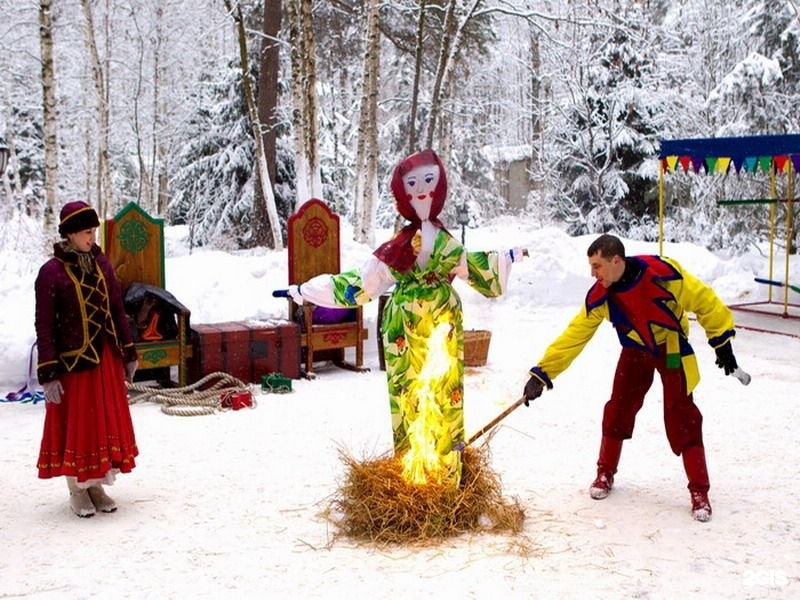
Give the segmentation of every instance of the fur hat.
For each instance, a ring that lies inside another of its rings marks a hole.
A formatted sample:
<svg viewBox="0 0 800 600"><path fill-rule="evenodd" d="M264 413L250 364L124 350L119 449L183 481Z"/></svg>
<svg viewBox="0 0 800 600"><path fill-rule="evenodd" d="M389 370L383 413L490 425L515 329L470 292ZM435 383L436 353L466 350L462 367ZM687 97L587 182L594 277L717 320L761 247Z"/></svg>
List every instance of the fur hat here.
<svg viewBox="0 0 800 600"><path fill-rule="evenodd" d="M77 232L92 228L99 227L99 219L95 210L85 202L81 201L74 201L66 204L62 207L60 214L60 222L58 228L59 234L64 238L68 234Z"/></svg>

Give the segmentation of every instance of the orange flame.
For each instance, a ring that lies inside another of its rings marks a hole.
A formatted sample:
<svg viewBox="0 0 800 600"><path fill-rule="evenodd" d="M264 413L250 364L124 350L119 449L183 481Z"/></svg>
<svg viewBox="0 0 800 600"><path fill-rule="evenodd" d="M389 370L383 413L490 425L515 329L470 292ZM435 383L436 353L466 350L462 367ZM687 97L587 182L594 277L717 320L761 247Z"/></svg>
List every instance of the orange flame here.
<svg viewBox="0 0 800 600"><path fill-rule="evenodd" d="M403 478L408 482L421 485L430 482L441 483L452 478L457 486L460 475L460 452L452 450L452 433L441 409L449 403L444 384L453 376L457 368L455 345L455 336L450 335L453 327L450 322L441 322L435 326L427 342L427 352L419 373L401 399L404 412L407 416L413 415L407 430L409 449L402 458Z"/></svg>

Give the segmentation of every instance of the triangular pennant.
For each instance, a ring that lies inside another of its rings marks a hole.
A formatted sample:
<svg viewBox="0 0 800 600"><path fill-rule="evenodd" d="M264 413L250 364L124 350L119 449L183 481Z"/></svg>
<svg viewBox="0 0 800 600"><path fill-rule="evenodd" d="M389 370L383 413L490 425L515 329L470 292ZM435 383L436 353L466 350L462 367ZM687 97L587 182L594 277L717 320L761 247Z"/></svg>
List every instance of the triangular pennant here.
<svg viewBox="0 0 800 600"><path fill-rule="evenodd" d="M757 157L751 156L745 158L743 162L743 167L746 172L751 173L755 173L758 162L757 161Z"/></svg>
<svg viewBox="0 0 800 600"><path fill-rule="evenodd" d="M705 158L706 168L708 173L714 173L716 165L717 159L716 157L707 157Z"/></svg>
<svg viewBox="0 0 800 600"><path fill-rule="evenodd" d="M691 158L688 156L680 156L679 158L679 162L684 172L688 172L689 168L691 164Z"/></svg>
<svg viewBox="0 0 800 600"><path fill-rule="evenodd" d="M666 159L667 165L670 172L674 172L676 164L678 160L678 156L667 156Z"/></svg>
<svg viewBox="0 0 800 600"><path fill-rule="evenodd" d="M739 174L743 164L744 158L740 156L736 156L738 157L732 157L731 161L732 160L734 168L736 173Z"/></svg>
<svg viewBox="0 0 800 600"><path fill-rule="evenodd" d="M776 171L784 172L786 169L788 160L788 156L775 156L774 159Z"/></svg>
<svg viewBox="0 0 800 600"><path fill-rule="evenodd" d="M799 171L800 169L800 155L794 154L796 155L791 155L791 162L793 166L795 172Z"/></svg>
<svg viewBox="0 0 800 600"><path fill-rule="evenodd" d="M769 173L770 169L772 165L772 156L762 156L758 158L758 164L761 169L763 173Z"/></svg>
<svg viewBox="0 0 800 600"><path fill-rule="evenodd" d="M730 157L719 157L715 166L716 172L726 174L728 170L730 165L731 159Z"/></svg>
<svg viewBox="0 0 800 600"><path fill-rule="evenodd" d="M700 174L702 170L704 165L704 160L700 157L692 157L691 160L693 168L696 174Z"/></svg>

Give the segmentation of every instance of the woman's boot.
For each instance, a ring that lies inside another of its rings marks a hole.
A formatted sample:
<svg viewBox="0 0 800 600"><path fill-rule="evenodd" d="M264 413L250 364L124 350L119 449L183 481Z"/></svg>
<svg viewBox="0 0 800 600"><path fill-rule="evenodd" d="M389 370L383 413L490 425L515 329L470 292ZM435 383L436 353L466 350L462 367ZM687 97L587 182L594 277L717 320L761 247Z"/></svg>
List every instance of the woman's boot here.
<svg viewBox="0 0 800 600"><path fill-rule="evenodd" d="M107 495L102 485L98 484L87 489L92 503L96 509L104 513L111 513L117 510L117 506L115 502L111 497Z"/></svg>
<svg viewBox="0 0 800 600"><path fill-rule="evenodd" d="M74 513L79 517L86 518L94 516L96 509L90 497L87 489L78 487L76 477L66 476L68 488L70 493L70 506Z"/></svg>

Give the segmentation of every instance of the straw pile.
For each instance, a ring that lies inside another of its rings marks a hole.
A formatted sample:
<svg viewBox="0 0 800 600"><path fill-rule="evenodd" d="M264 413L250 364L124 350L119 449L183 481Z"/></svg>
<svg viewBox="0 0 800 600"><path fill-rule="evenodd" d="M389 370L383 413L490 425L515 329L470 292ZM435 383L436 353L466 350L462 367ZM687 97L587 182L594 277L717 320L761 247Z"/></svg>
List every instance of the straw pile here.
<svg viewBox="0 0 800 600"><path fill-rule="evenodd" d="M517 500L508 500L502 497L499 477L490 469L487 446L479 448L466 447L463 454L462 482L459 488L437 484L416 485L408 483L402 478L402 466L399 457L384 457L359 463L340 449L340 455L346 467L345 481L339 492L335 495L327 512L328 519L335 524L341 535L381 545L434 543L445 538L471 532L519 533L522 529L524 511Z"/></svg>

